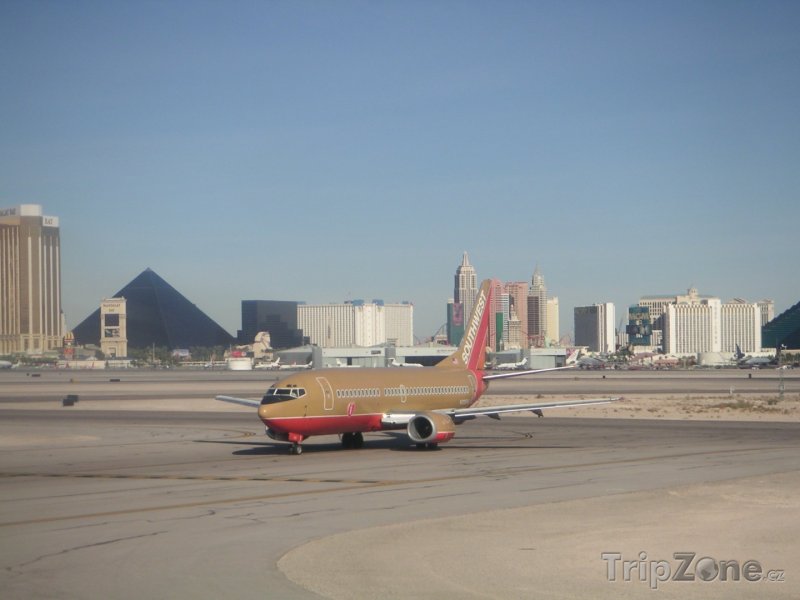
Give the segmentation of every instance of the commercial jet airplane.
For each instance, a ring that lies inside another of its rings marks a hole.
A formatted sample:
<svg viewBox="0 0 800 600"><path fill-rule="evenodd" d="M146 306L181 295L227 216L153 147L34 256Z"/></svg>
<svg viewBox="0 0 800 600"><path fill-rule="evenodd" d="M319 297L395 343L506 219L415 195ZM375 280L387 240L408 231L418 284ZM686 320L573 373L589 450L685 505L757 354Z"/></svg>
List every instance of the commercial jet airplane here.
<svg viewBox="0 0 800 600"><path fill-rule="evenodd" d="M276 369L280 368L280 356L275 361L271 361L258 363L254 366L254 369L259 370L267 370Z"/></svg>
<svg viewBox="0 0 800 600"><path fill-rule="evenodd" d="M14 363L13 365L10 361L0 360L0 369L10 369L14 367Z"/></svg>
<svg viewBox="0 0 800 600"><path fill-rule="evenodd" d="M523 357L521 361L517 362L503 363L497 365L493 370L514 370L523 367L527 364L527 358Z"/></svg>
<svg viewBox="0 0 800 600"><path fill-rule="evenodd" d="M220 395L218 400L256 407L269 437L275 440L290 443L291 454L302 454L302 442L310 436L339 434L344 448L359 448L364 444L363 432L406 429L410 440L420 448L433 448L455 437L455 425L482 415L498 419L500 414L519 411L530 411L540 414L543 409L611 403L616 398L482 407L472 406L487 389L491 380L564 369L568 367L486 374L484 369L491 301L490 280L482 282L471 317L457 351L434 366L415 369L384 368L354 369L329 368L290 375L272 385L261 401Z"/></svg>
<svg viewBox="0 0 800 600"><path fill-rule="evenodd" d="M392 358L389 364L390 367L409 368L416 368L423 367L423 365L418 363L398 362L396 358Z"/></svg>

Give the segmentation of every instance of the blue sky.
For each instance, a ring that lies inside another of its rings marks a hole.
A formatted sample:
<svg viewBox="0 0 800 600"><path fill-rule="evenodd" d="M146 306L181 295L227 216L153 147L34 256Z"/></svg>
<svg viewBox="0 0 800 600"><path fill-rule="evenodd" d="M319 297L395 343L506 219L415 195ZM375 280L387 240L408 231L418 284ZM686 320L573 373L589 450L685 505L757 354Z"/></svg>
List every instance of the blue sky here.
<svg viewBox="0 0 800 600"><path fill-rule="evenodd" d="M620 314L642 295L683 292L690 286L723 298L774 299L779 313L800 300L800 3L794 1L638 2L385 2L315 1L153 2L3 1L0 14L0 208L34 202L61 219L63 302L69 326L74 326L144 269L150 267L232 333L239 327L241 299L275 299L331 302L354 298L414 301L416 335L429 337L444 321L455 270L465 249L481 277L528 281L538 262L550 292L560 298L562 331L571 330L573 306L612 301Z"/></svg>

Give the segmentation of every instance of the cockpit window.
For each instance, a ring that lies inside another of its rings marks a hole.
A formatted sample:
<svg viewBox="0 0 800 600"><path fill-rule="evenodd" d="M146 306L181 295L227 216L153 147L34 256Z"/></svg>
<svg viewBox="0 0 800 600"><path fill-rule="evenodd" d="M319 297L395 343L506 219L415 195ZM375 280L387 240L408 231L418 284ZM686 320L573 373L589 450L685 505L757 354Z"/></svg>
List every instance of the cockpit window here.
<svg viewBox="0 0 800 600"><path fill-rule="evenodd" d="M304 396L306 392L304 388L292 387L271 387L266 392L261 402L262 405L276 403L300 398Z"/></svg>

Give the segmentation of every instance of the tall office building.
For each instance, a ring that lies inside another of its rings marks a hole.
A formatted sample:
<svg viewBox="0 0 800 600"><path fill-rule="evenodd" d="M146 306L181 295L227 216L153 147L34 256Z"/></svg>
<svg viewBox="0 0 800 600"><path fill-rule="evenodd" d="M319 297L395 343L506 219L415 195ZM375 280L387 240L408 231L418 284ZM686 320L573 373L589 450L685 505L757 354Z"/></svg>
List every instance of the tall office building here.
<svg viewBox="0 0 800 600"><path fill-rule="evenodd" d="M547 289L541 272L537 263L531 280L531 284L529 289L527 307L528 333L529 343L531 346L540 347L544 346L547 334Z"/></svg>
<svg viewBox="0 0 800 600"><path fill-rule="evenodd" d="M59 218L50 216L44 216L40 205L24 204L14 207L0 210L0 354L7 355L16 352L37 353L61 347L63 334L62 328Z"/></svg>
<svg viewBox="0 0 800 600"><path fill-rule="evenodd" d="M579 346L587 346L590 351L610 353L615 352L615 308L612 302L574 308L575 344Z"/></svg>

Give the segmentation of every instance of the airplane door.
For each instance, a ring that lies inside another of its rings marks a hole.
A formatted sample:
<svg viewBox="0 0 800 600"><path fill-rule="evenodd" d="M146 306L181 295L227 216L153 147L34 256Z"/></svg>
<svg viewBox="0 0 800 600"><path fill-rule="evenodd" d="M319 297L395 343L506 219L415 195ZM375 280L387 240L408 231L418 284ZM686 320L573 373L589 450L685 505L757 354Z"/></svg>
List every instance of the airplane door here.
<svg viewBox="0 0 800 600"><path fill-rule="evenodd" d="M330 382L324 377L316 377L316 381L317 381L323 393L324 403L324 410L333 410L334 406L334 394Z"/></svg>
<svg viewBox="0 0 800 600"><path fill-rule="evenodd" d="M400 385L400 395L401 403L406 403L407 399L407 390L405 386L404 385Z"/></svg>

